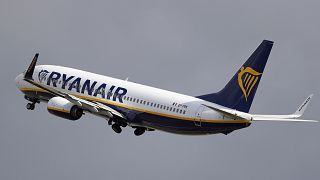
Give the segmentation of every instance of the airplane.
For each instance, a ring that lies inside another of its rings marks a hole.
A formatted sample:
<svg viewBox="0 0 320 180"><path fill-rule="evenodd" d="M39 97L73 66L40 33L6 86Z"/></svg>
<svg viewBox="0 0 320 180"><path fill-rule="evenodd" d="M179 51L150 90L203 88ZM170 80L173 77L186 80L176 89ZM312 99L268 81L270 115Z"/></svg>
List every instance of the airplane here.
<svg viewBox="0 0 320 180"><path fill-rule="evenodd" d="M148 131L158 130L176 134L189 135L228 134L236 130L248 127L255 121L314 122L319 121L299 119L305 111L313 95L308 96L295 113L287 115L266 115L250 114L249 111L260 81L273 45L273 41L263 40L262 42L244 64L240 68L223 89L216 93L211 93L195 97L168 91L124 80L117 79L72 68L52 65L36 65L39 54L35 55L27 70L20 74L15 78L15 82L19 90L23 93L26 100L30 101L26 107L29 110L34 110L37 103L43 102L47 103L47 109L52 114L73 121L80 119L86 112L104 118L116 133L121 133L123 127L133 127L135 136L139 136Z"/></svg>

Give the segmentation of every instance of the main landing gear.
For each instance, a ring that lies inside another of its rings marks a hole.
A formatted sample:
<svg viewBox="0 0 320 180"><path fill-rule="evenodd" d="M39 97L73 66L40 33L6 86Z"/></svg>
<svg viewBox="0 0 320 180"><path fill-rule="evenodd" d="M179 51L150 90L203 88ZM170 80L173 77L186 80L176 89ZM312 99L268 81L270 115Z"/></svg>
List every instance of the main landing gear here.
<svg viewBox="0 0 320 180"><path fill-rule="evenodd" d="M145 133L146 129L147 128L142 127L138 127L134 130L134 134L137 136L139 136Z"/></svg>
<svg viewBox="0 0 320 180"><path fill-rule="evenodd" d="M120 120L110 119L108 121L108 125L110 125L114 131L115 132L118 134L120 134L122 132L122 128L120 127L126 127L127 125L126 123Z"/></svg>
<svg viewBox="0 0 320 180"><path fill-rule="evenodd" d="M108 121L108 125L112 127L110 128L114 129L112 130L118 134L120 134L122 131L122 127L126 127L127 126L127 122L126 124L123 120L115 119L109 119ZM139 136L145 133L146 130L151 131L154 129L148 129L144 127L139 127L133 126L132 128L136 129L134 130L134 134L137 136Z"/></svg>
<svg viewBox="0 0 320 180"><path fill-rule="evenodd" d="M121 125L115 124L114 125L113 123L112 128L114 131L114 132L118 133L118 134L122 132L122 130L120 126Z"/></svg>

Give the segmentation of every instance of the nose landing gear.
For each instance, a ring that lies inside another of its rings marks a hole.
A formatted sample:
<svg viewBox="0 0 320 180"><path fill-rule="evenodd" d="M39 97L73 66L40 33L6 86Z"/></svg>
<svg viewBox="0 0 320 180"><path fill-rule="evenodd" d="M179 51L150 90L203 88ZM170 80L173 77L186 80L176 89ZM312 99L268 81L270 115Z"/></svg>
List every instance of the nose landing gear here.
<svg viewBox="0 0 320 180"><path fill-rule="evenodd" d="M40 103L40 101L36 98L30 97L25 95L25 97L24 98L29 101L31 102L27 104L26 107L28 110L34 110L35 109L35 105L36 103Z"/></svg>
<svg viewBox="0 0 320 180"><path fill-rule="evenodd" d="M35 103L28 103L26 106L27 109L30 110L34 110L35 108Z"/></svg>

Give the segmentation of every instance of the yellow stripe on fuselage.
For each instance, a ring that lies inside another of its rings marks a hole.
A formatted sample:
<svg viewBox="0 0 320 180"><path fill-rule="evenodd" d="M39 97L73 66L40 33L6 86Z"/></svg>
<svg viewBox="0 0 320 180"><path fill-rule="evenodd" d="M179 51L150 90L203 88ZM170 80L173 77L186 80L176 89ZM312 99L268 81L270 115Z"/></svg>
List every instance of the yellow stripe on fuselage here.
<svg viewBox="0 0 320 180"><path fill-rule="evenodd" d="M78 94L71 94L74 96L87 100L96 101L102 103L113 105L129 109L134 110L145 113L147 113L164 117L172 118L182 120L195 121L211 123L252 123L248 120L204 120L206 119L197 120L193 118L189 118L185 117L177 116L166 114L161 113L138 108L115 102L102 99L94 98L86 96L76 95ZM48 91L38 88L20 88L21 91L43 92L47 92Z"/></svg>

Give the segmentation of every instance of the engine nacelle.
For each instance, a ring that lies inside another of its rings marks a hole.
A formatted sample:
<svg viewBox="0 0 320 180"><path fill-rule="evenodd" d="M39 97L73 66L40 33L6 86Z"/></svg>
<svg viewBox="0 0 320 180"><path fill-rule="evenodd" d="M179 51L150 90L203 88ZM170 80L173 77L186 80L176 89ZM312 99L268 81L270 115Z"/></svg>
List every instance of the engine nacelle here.
<svg viewBox="0 0 320 180"><path fill-rule="evenodd" d="M67 119L72 120L77 120L81 117L83 113L83 109L80 108L66 99L61 97L53 97L48 101L48 105L47 108L50 113L57 116Z"/></svg>

